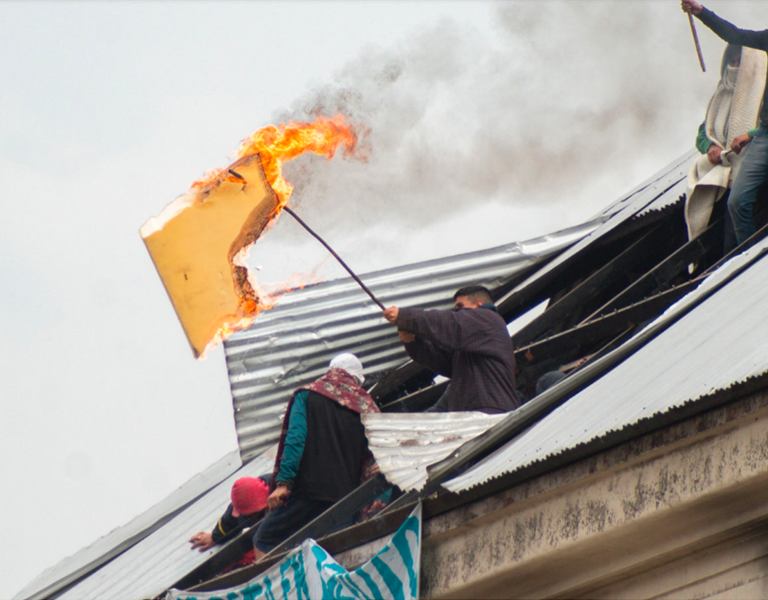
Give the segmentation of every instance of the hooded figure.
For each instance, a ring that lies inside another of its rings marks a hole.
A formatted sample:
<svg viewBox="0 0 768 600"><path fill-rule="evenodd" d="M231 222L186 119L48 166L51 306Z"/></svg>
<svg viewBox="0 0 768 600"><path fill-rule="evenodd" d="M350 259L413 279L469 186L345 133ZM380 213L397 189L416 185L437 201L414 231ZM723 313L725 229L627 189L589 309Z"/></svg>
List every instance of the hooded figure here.
<svg viewBox="0 0 768 600"><path fill-rule="evenodd" d="M730 149L735 138L751 132L756 128L766 81L766 56L764 52L741 46L728 45L724 51L721 67L721 77L716 90L709 102L704 122L700 128L696 147L703 153L692 166L688 176L685 209L685 216L689 239L697 238L708 226L714 203L724 195L736 177L745 151L737 153ZM715 164L708 152L713 146L720 150L713 155L718 158Z"/></svg>
<svg viewBox="0 0 768 600"><path fill-rule="evenodd" d="M198 532L189 541L192 549L198 549L203 552L215 544L227 541L235 534L245 528L250 527L262 517L267 507L267 500L269 492L268 476L256 477L242 477L235 481L230 492L231 502L211 532Z"/></svg>
<svg viewBox="0 0 768 600"><path fill-rule="evenodd" d="M363 366L353 354L342 354L332 360L327 372L316 381L295 391L287 406L278 448L269 503L270 511L254 536L256 559L260 558L357 487L366 476L372 474L373 459L368 447L360 414L380 412L374 401L360 385L364 381Z"/></svg>

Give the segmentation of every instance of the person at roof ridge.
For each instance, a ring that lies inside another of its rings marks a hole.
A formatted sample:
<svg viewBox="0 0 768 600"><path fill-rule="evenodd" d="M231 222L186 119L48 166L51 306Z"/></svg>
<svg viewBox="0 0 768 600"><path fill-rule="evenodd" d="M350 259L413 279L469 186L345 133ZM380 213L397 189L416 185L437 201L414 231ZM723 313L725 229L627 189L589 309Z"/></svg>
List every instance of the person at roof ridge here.
<svg viewBox="0 0 768 600"><path fill-rule="evenodd" d="M700 126L696 140L696 147L702 156L694 162L688 174L685 209L684 213L690 239L694 239L706 229L716 203L727 194L738 174L746 152L741 152L759 131L756 127L766 81L766 54L755 49L729 44L724 49L720 72L721 76L716 89L708 104L704 121ZM736 244L731 217L726 210L724 246L726 252L734 248Z"/></svg>
<svg viewBox="0 0 768 600"><path fill-rule="evenodd" d="M389 307L382 312L386 320L397 326L399 336L409 356L418 363L435 372L451 379L447 400L443 401L449 411L464 411L473 410L489 413L504 413L515 409L521 404L516 389L514 349L505 322L498 313L488 289L478 285L462 287L454 293L454 310L426 310L415 308Z"/></svg>
<svg viewBox="0 0 768 600"><path fill-rule="evenodd" d="M756 230L753 211L760 188L768 181L768 105L765 101L765 88L759 118L759 129L754 135L750 135L750 141L739 172L734 181L727 204L727 209L733 224L736 243L740 244L750 237ZM768 53L768 30L758 31L740 29L717 15L694 0L681 0L681 7L684 12L694 15L722 39L730 44L756 49ZM766 78L766 88L768 88L768 78Z"/></svg>
<svg viewBox="0 0 768 600"><path fill-rule="evenodd" d="M346 353L335 357L330 363L328 371L316 381L295 391L287 406L278 448L273 477L274 487L268 499L269 512L253 536L255 555L257 561L358 486L361 482L376 473L377 469L369 450L360 415L367 413L378 413L379 409L372 398L361 386L364 380L363 366L355 355Z"/></svg>
<svg viewBox="0 0 768 600"><path fill-rule="evenodd" d="M252 477L244 477L235 481L231 489L231 502L217 524L211 532L198 532L189 540L192 549L198 548L201 553L216 544L225 541L244 528L253 525L263 515L268 503L269 487L264 476L256 478Z"/></svg>

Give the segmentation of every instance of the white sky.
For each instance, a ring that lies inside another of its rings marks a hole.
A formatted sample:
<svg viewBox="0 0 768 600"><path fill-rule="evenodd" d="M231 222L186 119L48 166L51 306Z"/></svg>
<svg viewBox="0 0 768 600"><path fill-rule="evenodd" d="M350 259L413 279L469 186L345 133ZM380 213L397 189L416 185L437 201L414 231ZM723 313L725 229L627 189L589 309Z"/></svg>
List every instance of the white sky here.
<svg viewBox="0 0 768 600"><path fill-rule="evenodd" d="M38 573L139 514L236 446L229 385L220 347L204 362L195 361L137 230L209 168L225 165L243 137L278 118L304 115L314 106L345 105L372 126L369 163L296 161L297 207L360 272L527 239L582 221L690 148L716 80L723 43L698 24L709 72L700 73L686 19L673 0L634 2L591 1L494 3L254 2L6 2L0 3L0 169L3 215L0 225L0 275L3 334L0 338L0 508L6 539L0 570L0 598L10 597ZM325 278L340 274L321 249L281 219L251 256L267 279L318 266ZM766 28L765 2L720 2L710 6L742 27Z"/></svg>

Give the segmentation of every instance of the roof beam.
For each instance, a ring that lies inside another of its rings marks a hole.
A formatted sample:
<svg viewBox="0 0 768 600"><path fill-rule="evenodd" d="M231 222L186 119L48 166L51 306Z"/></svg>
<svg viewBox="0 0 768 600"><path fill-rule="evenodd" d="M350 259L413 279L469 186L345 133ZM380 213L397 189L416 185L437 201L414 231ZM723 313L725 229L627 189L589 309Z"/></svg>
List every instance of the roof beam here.
<svg viewBox="0 0 768 600"><path fill-rule="evenodd" d="M579 325L571 329L519 349L515 352L518 365L522 368L529 364L553 358L560 358L564 362L583 355L599 343L621 334L629 328L636 326L656 316L675 301L690 291L701 282L699 278L680 285L610 314Z"/></svg>
<svg viewBox="0 0 768 600"><path fill-rule="evenodd" d="M645 215L641 218L633 219L622 223L593 241L579 252L567 258L553 268L540 275L541 268L533 275L534 281L525 280L513 290L497 301L499 312L508 320L515 317L524 310L534 306L552 295L550 286L557 286L557 289L562 289L564 279L571 283L594 271L596 262L606 255L614 244L626 244L628 239L633 239L660 221L667 221L670 217L670 209Z"/></svg>
<svg viewBox="0 0 768 600"><path fill-rule="evenodd" d="M583 320L582 323L586 323L608 312L630 304L657 290L667 288L673 279L685 271L689 264L696 264L721 241L722 233L722 221L718 220L707 228L699 237L687 242L628 287L612 298Z"/></svg>
<svg viewBox="0 0 768 600"><path fill-rule="evenodd" d="M561 329L564 323L578 311L583 312L586 306L593 306L608 294L614 295L618 289L622 289L633 280L633 273L637 271L639 265L654 264L667 254L667 245L663 241L670 238L669 223L659 223L613 259L597 270L547 308L545 312L513 336L514 345L518 348L529 345L532 341L551 331Z"/></svg>

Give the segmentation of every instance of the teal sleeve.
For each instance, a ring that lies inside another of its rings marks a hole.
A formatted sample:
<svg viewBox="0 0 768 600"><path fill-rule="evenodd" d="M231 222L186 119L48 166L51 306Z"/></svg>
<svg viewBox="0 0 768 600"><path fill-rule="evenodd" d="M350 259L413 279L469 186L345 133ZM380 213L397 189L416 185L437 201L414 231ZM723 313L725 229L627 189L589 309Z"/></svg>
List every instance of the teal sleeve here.
<svg viewBox="0 0 768 600"><path fill-rule="evenodd" d="M306 405L308 393L305 389L297 393L293 401L289 417L289 423L279 470L276 481L292 484L297 474L306 443L307 429Z"/></svg>
<svg viewBox="0 0 768 600"><path fill-rule="evenodd" d="M750 139L753 138L760 129L761 128L757 128L750 130L748 133Z"/></svg>
<svg viewBox="0 0 768 600"><path fill-rule="evenodd" d="M699 128L695 143L696 147L701 154L706 154L712 144L706 134L705 124L706 123L702 122Z"/></svg>

